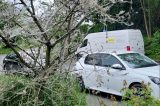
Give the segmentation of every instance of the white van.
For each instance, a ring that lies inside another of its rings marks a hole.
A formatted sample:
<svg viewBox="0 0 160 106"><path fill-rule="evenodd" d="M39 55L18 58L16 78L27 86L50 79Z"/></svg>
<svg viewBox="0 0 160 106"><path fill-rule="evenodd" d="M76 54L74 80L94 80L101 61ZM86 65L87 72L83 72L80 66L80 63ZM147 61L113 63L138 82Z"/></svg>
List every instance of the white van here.
<svg viewBox="0 0 160 106"><path fill-rule="evenodd" d="M132 51L144 54L144 45L143 38L142 34L140 30L128 29L124 30L120 30L104 32L92 33L87 35L84 39L82 43L77 49L76 54L80 54L96 52L106 52L121 51Z"/></svg>

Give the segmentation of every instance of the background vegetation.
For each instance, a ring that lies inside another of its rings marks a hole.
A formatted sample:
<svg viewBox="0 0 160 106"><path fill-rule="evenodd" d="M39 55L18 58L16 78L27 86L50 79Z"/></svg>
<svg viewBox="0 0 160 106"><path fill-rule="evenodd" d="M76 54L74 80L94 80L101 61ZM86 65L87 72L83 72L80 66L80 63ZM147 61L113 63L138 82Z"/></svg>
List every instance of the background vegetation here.
<svg viewBox="0 0 160 106"><path fill-rule="evenodd" d="M141 90L138 91L134 89L131 89L125 88L122 90L124 93L122 101L122 106L160 106L160 100L156 98L151 95L152 90L149 85L144 84L142 83L143 88L142 86Z"/></svg>
<svg viewBox="0 0 160 106"><path fill-rule="evenodd" d="M155 61L160 62L160 30L157 30L153 35L153 37L151 38L145 38L147 37L144 38L145 48L145 54L155 60Z"/></svg>

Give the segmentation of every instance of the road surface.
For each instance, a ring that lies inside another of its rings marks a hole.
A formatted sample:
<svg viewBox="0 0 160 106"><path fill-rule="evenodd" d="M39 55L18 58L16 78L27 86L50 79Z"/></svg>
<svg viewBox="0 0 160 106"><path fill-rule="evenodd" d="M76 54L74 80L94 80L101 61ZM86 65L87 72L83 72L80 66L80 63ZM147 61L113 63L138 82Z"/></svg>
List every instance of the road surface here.
<svg viewBox="0 0 160 106"><path fill-rule="evenodd" d="M3 68L3 60L5 56L6 55L0 55L0 72L4 71L3 70L2 66Z"/></svg>
<svg viewBox="0 0 160 106"><path fill-rule="evenodd" d="M114 99L108 99L112 96L110 95L105 93L101 93L97 95L89 94L88 93L86 99L88 106L122 106L121 101L120 103L121 97L116 97L115 101L116 100L115 102Z"/></svg>

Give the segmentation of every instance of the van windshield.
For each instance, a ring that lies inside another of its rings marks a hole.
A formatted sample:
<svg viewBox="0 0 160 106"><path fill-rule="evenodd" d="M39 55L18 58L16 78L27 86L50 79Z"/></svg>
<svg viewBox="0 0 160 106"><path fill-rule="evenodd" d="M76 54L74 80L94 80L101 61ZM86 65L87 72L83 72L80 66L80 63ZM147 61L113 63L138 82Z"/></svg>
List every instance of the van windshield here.
<svg viewBox="0 0 160 106"><path fill-rule="evenodd" d="M119 54L118 57L119 57L131 68L141 68L148 67L157 66L158 64L152 60L147 57L142 55L138 53L127 53L125 54Z"/></svg>

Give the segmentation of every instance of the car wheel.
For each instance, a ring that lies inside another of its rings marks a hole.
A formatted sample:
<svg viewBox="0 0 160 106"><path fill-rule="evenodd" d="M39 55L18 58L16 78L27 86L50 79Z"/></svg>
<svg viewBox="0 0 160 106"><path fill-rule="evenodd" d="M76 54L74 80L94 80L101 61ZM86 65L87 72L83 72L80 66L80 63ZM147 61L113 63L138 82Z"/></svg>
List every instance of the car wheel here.
<svg viewBox="0 0 160 106"><path fill-rule="evenodd" d="M17 64L19 63L6 63L4 66L4 70L8 71L13 70L18 70L22 67L21 66Z"/></svg>
<svg viewBox="0 0 160 106"><path fill-rule="evenodd" d="M6 63L4 66L4 70L9 71L11 70L13 65L11 64L13 63Z"/></svg>
<svg viewBox="0 0 160 106"><path fill-rule="evenodd" d="M137 96L143 96L142 91L141 93L142 89L142 85L138 83L134 84L129 88L132 89L133 89L133 94Z"/></svg>
<svg viewBox="0 0 160 106"><path fill-rule="evenodd" d="M86 89L85 88L84 82L82 77L79 77L78 80L81 93L82 92Z"/></svg>
<svg viewBox="0 0 160 106"><path fill-rule="evenodd" d="M22 68L18 63L14 63L16 64L13 64L12 68L14 68L12 69L17 71L21 69Z"/></svg>

